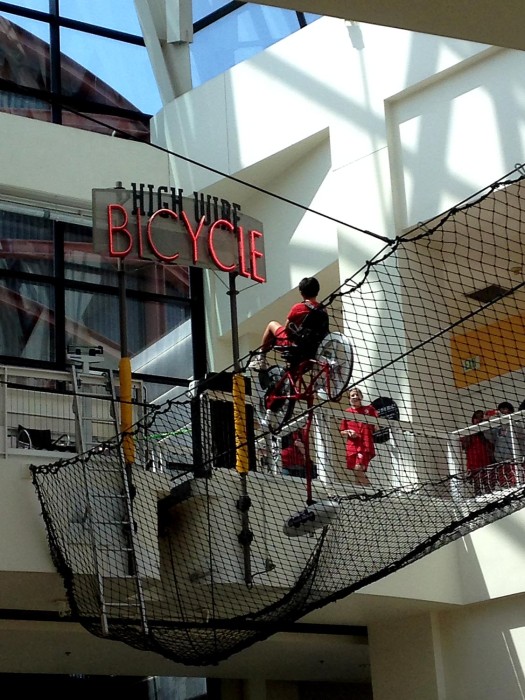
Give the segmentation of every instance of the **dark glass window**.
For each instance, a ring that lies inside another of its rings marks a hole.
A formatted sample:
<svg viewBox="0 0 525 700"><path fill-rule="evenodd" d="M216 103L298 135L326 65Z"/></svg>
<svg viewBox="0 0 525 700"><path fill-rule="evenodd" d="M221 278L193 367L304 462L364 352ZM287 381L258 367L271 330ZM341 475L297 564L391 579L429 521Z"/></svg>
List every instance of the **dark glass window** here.
<svg viewBox="0 0 525 700"><path fill-rule="evenodd" d="M82 290L65 289L65 333L66 345L95 346L102 346L104 350L104 361L96 366L105 368L117 368L120 356L119 319L119 307L118 296L104 293L90 288Z"/></svg>
<svg viewBox="0 0 525 700"><path fill-rule="evenodd" d="M54 288L49 284L43 284L33 280L15 276L4 276L0 273L0 304L2 311L0 315L0 355L9 359L51 362L55 360L54 312L55 306Z"/></svg>
<svg viewBox="0 0 525 700"><path fill-rule="evenodd" d="M93 251L92 236L91 229L83 226L67 225L65 229L64 254L64 277L68 280L74 280L81 283L118 287L117 267L115 260L108 257L104 257Z"/></svg>
<svg viewBox="0 0 525 700"><path fill-rule="evenodd" d="M54 235L52 222L41 217L24 215L16 212L4 211L0 210L0 270L16 274L20 277L29 273L43 275L52 275L54 270Z"/></svg>
<svg viewBox="0 0 525 700"><path fill-rule="evenodd" d="M44 121L51 122L51 108L48 102L16 93L8 90L0 90L0 111L11 114Z"/></svg>
<svg viewBox="0 0 525 700"><path fill-rule="evenodd" d="M189 305L167 300L151 300L128 296L125 308L128 352L131 359L133 372L155 376L189 378L192 373L192 358ZM104 347L104 359L98 366L105 368L117 368L121 355L120 332L120 307L117 295L87 288L83 290L65 289L65 323L66 345L99 346Z"/></svg>
<svg viewBox="0 0 525 700"><path fill-rule="evenodd" d="M50 90L49 24L2 12L0 16L0 78L20 86L37 90Z"/></svg>
<svg viewBox="0 0 525 700"><path fill-rule="evenodd" d="M123 348L120 335L122 327L127 330L123 345L131 359L133 373L168 380L172 383L185 382L193 375L193 349L191 339L191 302L188 268L139 260L125 261L120 270L116 261L93 252L91 227L53 220L50 212L36 216L0 209L0 354L2 361L11 364L33 362L65 369L68 346L103 346L103 359L96 367L117 369ZM122 304L121 282L126 304Z"/></svg>
<svg viewBox="0 0 525 700"><path fill-rule="evenodd" d="M97 20L92 3L78 3L77 9L90 7L92 24L85 24L73 18L65 21L76 23L77 27L61 27L60 32L52 32L50 21L44 21L45 16L61 24L61 17L53 17L48 6L41 20L31 16L31 9L20 9L20 14L0 11L0 110L10 113L120 137L149 141L149 115L160 109L161 101L142 36L123 31L124 19L132 16L128 26L136 30L138 22L132 0L105 3L106 10L100 18L113 16L117 4L129 8L128 14L120 13L121 25L118 31L106 27Z"/></svg>
<svg viewBox="0 0 525 700"><path fill-rule="evenodd" d="M177 298L188 299L189 295L189 289L188 268L172 264L162 265L153 262L135 261L133 259L126 263L125 269L126 273L126 287L129 289L147 291L152 294L161 294L168 297Z"/></svg>
<svg viewBox="0 0 525 700"><path fill-rule="evenodd" d="M24 215L14 212L0 211L0 354L22 359L50 362L55 361L54 340L54 322L55 300L53 286L44 281L54 273L54 235L52 222L41 217Z"/></svg>

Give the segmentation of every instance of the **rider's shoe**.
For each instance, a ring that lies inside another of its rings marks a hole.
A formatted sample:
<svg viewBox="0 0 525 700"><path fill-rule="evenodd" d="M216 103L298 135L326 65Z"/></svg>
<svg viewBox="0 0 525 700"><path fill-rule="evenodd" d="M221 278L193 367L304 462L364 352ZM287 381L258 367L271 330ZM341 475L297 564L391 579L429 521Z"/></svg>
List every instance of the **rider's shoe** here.
<svg viewBox="0 0 525 700"><path fill-rule="evenodd" d="M257 353L251 360L248 365L248 368L257 371L264 370L268 368L268 364L267 360L266 355L262 353Z"/></svg>

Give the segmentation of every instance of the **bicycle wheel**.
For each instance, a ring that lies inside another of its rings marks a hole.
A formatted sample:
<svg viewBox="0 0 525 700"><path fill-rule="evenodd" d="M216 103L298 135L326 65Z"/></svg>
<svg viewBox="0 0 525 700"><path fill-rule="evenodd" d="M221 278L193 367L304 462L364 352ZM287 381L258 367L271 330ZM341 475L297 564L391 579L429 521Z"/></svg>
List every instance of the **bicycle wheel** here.
<svg viewBox="0 0 525 700"><path fill-rule="evenodd" d="M318 391L318 396L322 399L326 399L334 401L339 399L349 384L352 375L353 367L353 349L351 344L347 337L340 333L329 333L321 342L318 349L316 359L318 363L328 363L328 372L322 374L322 385Z"/></svg>
<svg viewBox="0 0 525 700"><path fill-rule="evenodd" d="M266 409L265 422L270 432L277 434L282 428L291 418L293 411L295 400L291 398L292 386L288 376L285 376L274 385L269 388L264 397L264 404Z"/></svg>

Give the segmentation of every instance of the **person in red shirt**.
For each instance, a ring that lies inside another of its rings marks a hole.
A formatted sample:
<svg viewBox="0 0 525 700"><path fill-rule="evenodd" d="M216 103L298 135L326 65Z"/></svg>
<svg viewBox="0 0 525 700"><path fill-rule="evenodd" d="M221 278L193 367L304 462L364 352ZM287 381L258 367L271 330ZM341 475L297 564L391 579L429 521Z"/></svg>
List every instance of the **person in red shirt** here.
<svg viewBox="0 0 525 700"><path fill-rule="evenodd" d="M310 468L307 475L307 470L306 429L302 428L291 433L283 437L282 442L281 456L282 472L283 475L305 478L309 475L313 479L317 478L317 471L316 466L312 460L308 456Z"/></svg>
<svg viewBox="0 0 525 700"><path fill-rule="evenodd" d="M281 459L282 461L282 475L305 477L305 446L303 439L302 431L296 431L284 437L282 441Z"/></svg>
<svg viewBox="0 0 525 700"><path fill-rule="evenodd" d="M358 485L369 486L370 482L366 473L370 462L376 453L372 435L378 427L373 424L352 420L350 416L345 416L340 424L340 434L346 438L346 468L353 471ZM352 388L349 393L350 407L346 409L346 413L378 417L378 411L371 405L362 405L363 393L357 388Z"/></svg>
<svg viewBox="0 0 525 700"><path fill-rule="evenodd" d="M495 485L495 475L493 471L486 468L494 462L494 447L482 431L461 437L461 444L466 456L466 461L467 477L473 482L475 495L479 495L492 492ZM485 420L485 415L483 410L475 410L471 419L472 425L477 425Z"/></svg>
<svg viewBox="0 0 525 700"><path fill-rule="evenodd" d="M319 306L317 299L320 289L319 281L314 277L305 277L300 281L298 289L303 299L303 301L293 305L288 314L286 321L284 325L277 321L270 321L267 325L264 331L259 352L253 358L248 365L249 369L262 370L267 368L266 353L277 344L281 346L290 346L294 345L294 341L289 337L289 327L300 326L304 319L313 307Z"/></svg>

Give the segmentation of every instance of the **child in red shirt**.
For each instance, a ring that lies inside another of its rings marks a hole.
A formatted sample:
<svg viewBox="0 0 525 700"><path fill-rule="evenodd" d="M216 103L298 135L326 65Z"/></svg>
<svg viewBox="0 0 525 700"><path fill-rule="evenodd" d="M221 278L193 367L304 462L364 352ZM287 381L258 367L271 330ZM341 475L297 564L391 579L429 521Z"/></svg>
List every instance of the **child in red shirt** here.
<svg viewBox="0 0 525 700"><path fill-rule="evenodd" d="M283 437L281 454L282 464L282 472L284 475L305 477L305 448L302 431L296 431L284 438Z"/></svg>
<svg viewBox="0 0 525 700"><path fill-rule="evenodd" d="M493 472L487 469L488 465L494 464L494 446L486 437L484 432L478 432L461 437L461 444L466 456L467 477L473 482L475 495L479 495L492 492L495 483L495 476ZM480 424L485 418L484 410L477 410L473 413L471 421L473 425Z"/></svg>
<svg viewBox="0 0 525 700"><path fill-rule="evenodd" d="M340 425L340 434L346 438L346 467L354 472L358 485L369 486L370 482L366 474L370 461L376 455L373 439L373 434L377 428L376 425L358 421L352 421L350 417L344 417ZM378 411L371 405L362 405L363 394L358 388L352 388L349 394L351 406L345 411L350 414L357 414L378 417Z"/></svg>

